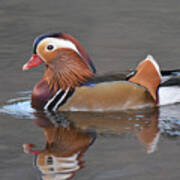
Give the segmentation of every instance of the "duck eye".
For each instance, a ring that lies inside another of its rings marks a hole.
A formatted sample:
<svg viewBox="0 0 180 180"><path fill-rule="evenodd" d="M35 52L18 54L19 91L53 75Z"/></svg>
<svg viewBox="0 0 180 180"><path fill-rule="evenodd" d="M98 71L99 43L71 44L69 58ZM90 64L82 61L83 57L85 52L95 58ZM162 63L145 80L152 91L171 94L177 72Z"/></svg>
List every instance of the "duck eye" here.
<svg viewBox="0 0 180 180"><path fill-rule="evenodd" d="M54 49L54 46L52 45L48 45L47 47L47 51L48 50L50 51Z"/></svg>

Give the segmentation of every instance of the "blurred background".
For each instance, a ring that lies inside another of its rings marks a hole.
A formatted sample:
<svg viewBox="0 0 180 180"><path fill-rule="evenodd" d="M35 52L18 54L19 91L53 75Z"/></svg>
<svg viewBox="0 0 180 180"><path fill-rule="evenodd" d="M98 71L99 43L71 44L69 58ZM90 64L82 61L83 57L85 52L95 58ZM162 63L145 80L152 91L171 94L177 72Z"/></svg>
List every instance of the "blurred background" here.
<svg viewBox="0 0 180 180"><path fill-rule="evenodd" d="M21 70L22 65L28 60L32 52L32 45L34 38L40 34L48 32L65 32L70 34L77 38L86 49L96 65L98 72L117 71L135 68L138 62L145 58L147 54L152 54L163 69L171 69L179 67L180 47L179 29L180 19L180 2L177 0L167 1L169 0L153 0L149 1L139 0L134 1L128 0L100 0L96 2L85 0L60 0L53 0L52 2L47 0L39 1L33 0L29 1L19 0L13 0L12 2L1 0L0 15L0 31L1 47L0 52L1 64L1 84L5 85L0 90L7 91L22 90L31 87L41 76L42 69L37 68L25 73Z"/></svg>
<svg viewBox="0 0 180 180"><path fill-rule="evenodd" d="M40 80L45 67L38 67L26 72L21 71L23 64L27 62L32 54L32 46L34 38L40 34L48 32L64 32L73 35L85 48L94 62L99 73L134 69L139 61L143 60L147 54L152 54L159 64L161 68L166 70L180 68L180 0L135 0L100 0L96 1L84 0L33 0L29 1L21 0L12 0L14 1L1 0L0 7L0 39L1 43L0 47L0 87L1 97L0 106L4 105L9 99L16 97L18 92L32 90L33 86ZM154 155L147 156L143 150L139 151L140 148L133 135L126 134L126 136L116 136L100 137L86 158L89 163L89 167L79 174L78 179L96 179L100 180L113 179L161 179L178 179L179 175L179 166L178 162L180 141L178 136L172 139L165 134L160 146L161 151ZM23 177L23 179L36 179L32 165L32 158L22 153L22 144L28 141L35 141L42 145L44 142L42 132L34 127L32 122L28 119L19 119L7 115L1 114L0 125L0 157L2 162L0 165L0 174L1 180L18 179ZM179 105L170 109L175 109L175 115L179 110ZM167 112L166 108L163 112Z"/></svg>

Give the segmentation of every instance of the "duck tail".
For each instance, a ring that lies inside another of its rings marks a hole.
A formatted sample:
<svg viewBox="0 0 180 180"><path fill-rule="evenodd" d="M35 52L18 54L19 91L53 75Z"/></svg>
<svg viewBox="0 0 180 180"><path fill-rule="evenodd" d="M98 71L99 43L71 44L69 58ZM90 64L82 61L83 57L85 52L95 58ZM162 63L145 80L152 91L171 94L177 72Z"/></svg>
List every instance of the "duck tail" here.
<svg viewBox="0 0 180 180"><path fill-rule="evenodd" d="M162 82L159 89L159 104L162 105L166 105L178 103L180 102L180 70L171 70L167 71L163 71L165 72L163 77Z"/></svg>

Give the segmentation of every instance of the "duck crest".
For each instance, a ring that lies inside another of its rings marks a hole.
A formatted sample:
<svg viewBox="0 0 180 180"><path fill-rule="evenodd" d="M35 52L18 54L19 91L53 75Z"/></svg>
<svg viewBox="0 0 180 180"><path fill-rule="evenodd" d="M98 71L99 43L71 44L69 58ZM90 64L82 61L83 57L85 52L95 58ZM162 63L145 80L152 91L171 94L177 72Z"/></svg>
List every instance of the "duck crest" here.
<svg viewBox="0 0 180 180"><path fill-rule="evenodd" d="M48 33L40 35L36 38L35 39L33 45L34 49L33 47L33 53L36 54L37 52L37 47L41 40L46 39L44 38L52 37L56 38L62 36L63 33L59 33L61 32L57 33Z"/></svg>
<svg viewBox="0 0 180 180"><path fill-rule="evenodd" d="M88 54L81 44L74 38L70 35L65 33L60 37L66 40L69 40L74 43L80 53L82 58L87 62L87 65L89 65L91 70L92 70L93 73L96 73L96 69L93 63Z"/></svg>

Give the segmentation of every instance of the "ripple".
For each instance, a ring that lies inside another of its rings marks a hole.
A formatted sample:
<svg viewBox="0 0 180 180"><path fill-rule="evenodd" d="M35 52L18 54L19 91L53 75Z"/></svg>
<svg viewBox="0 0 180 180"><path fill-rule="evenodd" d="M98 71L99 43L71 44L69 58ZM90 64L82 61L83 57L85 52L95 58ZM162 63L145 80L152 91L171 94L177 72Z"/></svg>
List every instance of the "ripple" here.
<svg viewBox="0 0 180 180"><path fill-rule="evenodd" d="M21 95L25 95L27 96L22 96L14 98L7 100L7 103L0 108L0 113L8 114L14 116L12 117L20 118L24 118L24 117L29 119L33 119L34 117L33 112L35 112L35 110L31 107L30 96L29 97L30 91L20 91L22 92L17 92L17 94Z"/></svg>
<svg viewBox="0 0 180 180"><path fill-rule="evenodd" d="M180 105L170 105L172 106L168 106L162 107L160 108L159 125L159 127L161 131L161 133L171 136L180 136L180 110L179 112Z"/></svg>

